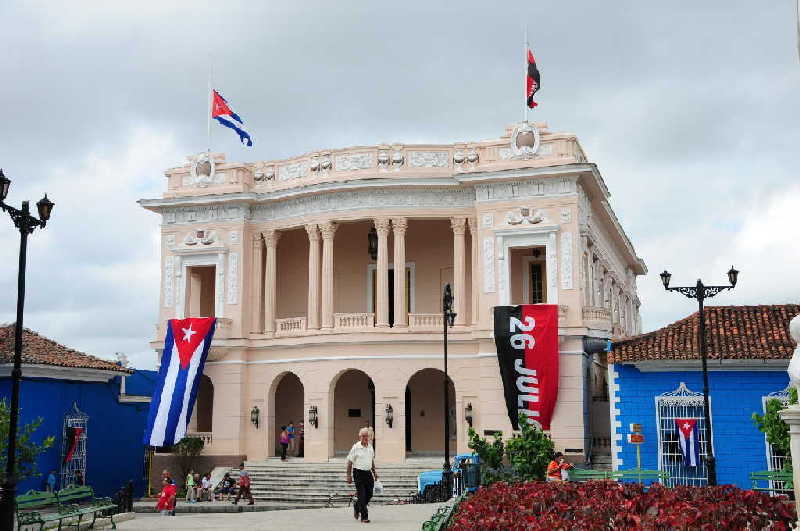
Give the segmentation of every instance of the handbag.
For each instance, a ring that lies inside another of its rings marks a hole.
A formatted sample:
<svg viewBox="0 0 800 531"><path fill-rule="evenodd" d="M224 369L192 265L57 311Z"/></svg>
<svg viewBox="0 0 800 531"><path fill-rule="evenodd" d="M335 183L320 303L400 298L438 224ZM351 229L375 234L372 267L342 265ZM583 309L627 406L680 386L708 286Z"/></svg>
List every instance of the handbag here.
<svg viewBox="0 0 800 531"><path fill-rule="evenodd" d="M384 487L381 481L376 481L374 482L373 491L373 495L382 494L384 490Z"/></svg>

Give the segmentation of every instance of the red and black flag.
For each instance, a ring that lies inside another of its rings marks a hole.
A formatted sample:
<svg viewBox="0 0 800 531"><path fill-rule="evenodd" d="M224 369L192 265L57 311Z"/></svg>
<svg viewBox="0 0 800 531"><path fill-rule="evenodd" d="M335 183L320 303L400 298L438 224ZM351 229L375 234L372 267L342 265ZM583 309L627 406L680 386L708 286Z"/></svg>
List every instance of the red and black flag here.
<svg viewBox="0 0 800 531"><path fill-rule="evenodd" d="M533 100L533 96L540 88L540 74L537 67L536 62L531 50L528 47L527 54L527 75L526 80L527 92L526 90L527 98L527 104L528 108L535 108L538 104Z"/></svg>
<svg viewBox="0 0 800 531"><path fill-rule="evenodd" d="M77 427L67 427L65 436L67 445L67 451L64 457L64 462L65 464L71 461L76 450L81 436L85 428Z"/></svg>

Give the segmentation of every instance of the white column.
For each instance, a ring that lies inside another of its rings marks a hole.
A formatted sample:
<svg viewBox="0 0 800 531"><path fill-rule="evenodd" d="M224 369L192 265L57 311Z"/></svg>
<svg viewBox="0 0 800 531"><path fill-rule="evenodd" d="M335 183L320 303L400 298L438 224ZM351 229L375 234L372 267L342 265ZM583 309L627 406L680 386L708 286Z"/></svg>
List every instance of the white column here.
<svg viewBox="0 0 800 531"><path fill-rule="evenodd" d="M264 330L266 334L271 334L275 332L276 302L276 292L277 284L276 279L277 267L276 260L277 246L280 236L280 232L273 230L263 232L264 243L266 248L266 256L264 272Z"/></svg>
<svg viewBox="0 0 800 531"><path fill-rule="evenodd" d="M479 283L479 267L478 244L478 227L476 218L472 217L467 219L471 238L471 310L470 314L472 327L477 326L479 314L479 294L480 290Z"/></svg>
<svg viewBox="0 0 800 531"><path fill-rule="evenodd" d="M262 234L258 233L253 236L252 257L252 267L251 274L252 284L250 309L251 313L251 331L254 333L261 333L263 329L261 298L263 295L263 273L262 269L263 253L263 239Z"/></svg>
<svg viewBox="0 0 800 531"><path fill-rule="evenodd" d="M390 226L390 222L388 218L375 218L374 223L378 237L378 249L376 277L376 311L376 327L389 327L388 312L388 234Z"/></svg>
<svg viewBox="0 0 800 531"><path fill-rule="evenodd" d="M308 233L309 241L308 289L307 324L307 329L320 329L320 323L319 301L320 285L320 234L316 224L309 224L304 227Z"/></svg>
<svg viewBox="0 0 800 531"><path fill-rule="evenodd" d="M392 224L394 239L394 251L393 255L394 269L394 327L408 327L408 306L406 282L405 259L405 236L407 228L407 218L392 218Z"/></svg>
<svg viewBox="0 0 800 531"><path fill-rule="evenodd" d="M319 225L323 240L322 271L322 328L329 329L334 327L333 288L334 284L334 236L337 227L335 223L329 221Z"/></svg>
<svg viewBox="0 0 800 531"><path fill-rule="evenodd" d="M454 237L453 243L454 247L453 268L454 282L453 290L454 300L454 311L456 312L455 325L459 325L463 326L466 322L465 287L466 287L465 256L465 232L466 218L451 218L451 226L453 231Z"/></svg>

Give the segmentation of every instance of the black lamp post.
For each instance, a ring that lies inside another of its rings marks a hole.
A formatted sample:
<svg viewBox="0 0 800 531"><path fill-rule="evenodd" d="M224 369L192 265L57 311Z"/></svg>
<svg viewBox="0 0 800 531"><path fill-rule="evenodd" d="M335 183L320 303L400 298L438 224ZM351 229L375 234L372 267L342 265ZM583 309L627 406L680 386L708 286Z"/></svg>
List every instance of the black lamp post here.
<svg viewBox="0 0 800 531"><path fill-rule="evenodd" d="M453 310L453 297L450 284L445 284L443 295L443 328L444 366L444 379L443 383L444 393L444 449L443 482L448 499L450 496L452 481L452 472L449 457L449 433L450 429L449 416L449 389L448 366L447 341L448 327L453 327L456 314Z"/></svg>
<svg viewBox="0 0 800 531"><path fill-rule="evenodd" d="M30 215L29 201L23 201L20 210L5 204L11 182L0 169L0 209L8 213L21 235L19 258L17 307L14 342L14 364L12 372L12 385L7 452L6 478L0 502L0 529L13 529L14 523L16 488L16 443L19 408L19 397L20 389L24 298L25 294L25 280L27 237L38 227L44 228L50 217L54 204L46 196L36 203L39 219Z"/></svg>
<svg viewBox="0 0 800 531"><path fill-rule="evenodd" d="M709 406L709 390L707 364L707 347L705 333L704 306L704 300L714 296L724 290L734 288L737 282L739 271L731 267L727 274L730 286L705 286L699 278L695 286L677 287L669 287L671 275L667 270L659 274L666 291L676 291L688 297L697 299L699 307L698 317L699 321L698 332L698 341L700 349L703 377L703 391L706 449L706 462L708 474L708 485L717 485L716 467L712 441L712 427Z"/></svg>

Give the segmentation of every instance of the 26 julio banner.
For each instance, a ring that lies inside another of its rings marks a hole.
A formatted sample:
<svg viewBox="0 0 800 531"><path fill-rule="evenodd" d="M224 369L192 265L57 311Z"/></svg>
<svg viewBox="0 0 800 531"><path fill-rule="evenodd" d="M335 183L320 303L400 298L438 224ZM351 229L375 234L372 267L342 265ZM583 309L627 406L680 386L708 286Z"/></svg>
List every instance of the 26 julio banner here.
<svg viewBox="0 0 800 531"><path fill-rule="evenodd" d="M558 392L559 370L558 329L558 305L535 304L515 306L498 306L494 308L494 335L504 392L509 418L514 429L519 429L518 420L519 412L537 424L544 430L549 430Z"/></svg>

